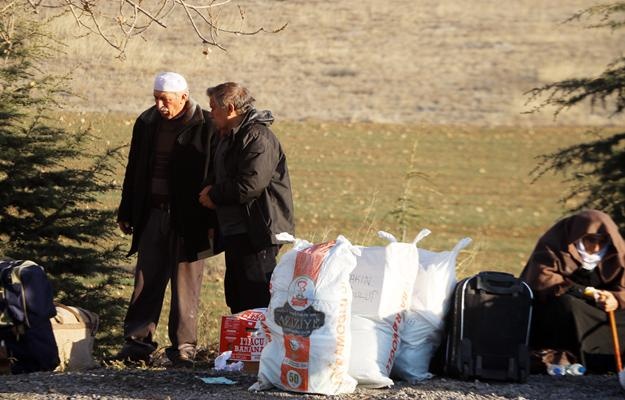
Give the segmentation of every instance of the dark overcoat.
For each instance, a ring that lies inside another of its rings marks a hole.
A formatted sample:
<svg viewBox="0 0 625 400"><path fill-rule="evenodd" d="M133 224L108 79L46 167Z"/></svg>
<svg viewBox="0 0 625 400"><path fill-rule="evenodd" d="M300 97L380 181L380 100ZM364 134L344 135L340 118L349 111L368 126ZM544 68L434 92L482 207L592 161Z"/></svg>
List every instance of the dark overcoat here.
<svg viewBox="0 0 625 400"><path fill-rule="evenodd" d="M285 154L277 138L268 126L273 122L273 117L269 111L257 111L253 109L246 113L241 124L221 140L226 142L226 146L223 169L225 170L226 179L212 185L209 196L218 207L222 205L235 205L239 207L245 220L247 233L253 246L258 249L287 242L280 234L294 234L294 214L290 178Z"/></svg>
<svg viewBox="0 0 625 400"><path fill-rule="evenodd" d="M192 262L204 257L200 255L210 249L207 230L214 227L216 219L213 211L202 206L197 199L210 164L213 145L213 129L209 112L201 108L199 104L190 99L184 115L184 127L178 134L171 156L169 183L171 223L172 228L183 240L185 261ZM118 213L118 221L129 222L133 229L133 237L128 257L137 251L140 236L149 215L151 186L151 176L155 153L154 148L155 133L161 117L155 105L142 113L134 124L129 154Z"/></svg>
<svg viewBox="0 0 625 400"><path fill-rule="evenodd" d="M587 210L563 219L550 228L539 240L520 277L529 284L539 301L545 302L555 296L560 296L572 290L583 292L584 288L575 282L574 274L582 266L582 259L574 244L586 234L604 234L610 237L609 246L606 254L597 266L598 276L601 282L596 288L612 292L618 301L620 309L625 309L625 242L620 234L616 225L608 215L598 210Z"/></svg>

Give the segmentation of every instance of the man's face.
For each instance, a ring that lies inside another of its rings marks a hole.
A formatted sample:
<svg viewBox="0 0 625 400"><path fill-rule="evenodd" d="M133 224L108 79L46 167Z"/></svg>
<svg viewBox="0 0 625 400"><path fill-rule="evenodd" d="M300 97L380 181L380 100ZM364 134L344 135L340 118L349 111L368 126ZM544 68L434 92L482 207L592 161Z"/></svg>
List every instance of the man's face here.
<svg viewBox="0 0 625 400"><path fill-rule="evenodd" d="M157 108L162 117L169 120L175 118L183 109L188 97L188 94L184 92L168 92L158 91L154 90L154 97Z"/></svg>
<svg viewBox="0 0 625 400"><path fill-rule="evenodd" d="M218 129L223 129L227 127L228 121L228 112L226 107L220 106L211 96L209 104L211 109L211 115L214 123Z"/></svg>

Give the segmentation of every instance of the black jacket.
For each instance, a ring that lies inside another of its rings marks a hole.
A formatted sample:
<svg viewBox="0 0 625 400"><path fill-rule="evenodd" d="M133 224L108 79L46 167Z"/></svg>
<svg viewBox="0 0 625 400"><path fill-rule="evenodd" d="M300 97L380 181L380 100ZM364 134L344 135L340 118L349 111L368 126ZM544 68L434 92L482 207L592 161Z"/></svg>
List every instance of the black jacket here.
<svg viewBox="0 0 625 400"><path fill-rule="evenodd" d="M183 238L186 261L195 261L201 258L199 254L209 249L208 229L215 226L215 216L213 211L201 206L198 197L210 158L213 131L209 112L204 110L190 99L190 106L181 118L185 118L185 126L178 135L171 155L170 176L169 180L170 206L172 228ZM154 140L155 132L161 117L154 105L139 116L134 125L131 144L118 213L118 221L129 222L134 230L129 256L137 251L140 236L149 215L151 190L150 185L151 173L154 160Z"/></svg>
<svg viewBox="0 0 625 400"><path fill-rule="evenodd" d="M224 160L227 179L220 183L215 183L208 194L218 208L222 205L240 205L246 224L248 236L255 248L261 249L270 245L284 243L275 235L285 232L294 235L294 226L293 205L290 181L285 155L277 138L268 126L274 121L270 111L259 112L251 110L246 113L242 123L229 134L221 139L229 141Z"/></svg>

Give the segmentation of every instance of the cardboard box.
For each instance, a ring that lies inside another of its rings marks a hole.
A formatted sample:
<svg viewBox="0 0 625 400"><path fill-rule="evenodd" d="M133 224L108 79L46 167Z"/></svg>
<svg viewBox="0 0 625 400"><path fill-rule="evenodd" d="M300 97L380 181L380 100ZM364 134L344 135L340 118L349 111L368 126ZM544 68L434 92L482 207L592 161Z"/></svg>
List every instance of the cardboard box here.
<svg viewBox="0 0 625 400"><path fill-rule="evenodd" d="M259 362L257 361L248 361L244 362L243 372L249 375L258 375L259 367Z"/></svg>
<svg viewBox="0 0 625 400"><path fill-rule="evenodd" d="M220 347L219 352L232 351L230 360L237 361L259 361L261 352L265 344L265 335L261 327L261 321L265 320L266 307L244 311L235 315L222 316L220 339Z"/></svg>

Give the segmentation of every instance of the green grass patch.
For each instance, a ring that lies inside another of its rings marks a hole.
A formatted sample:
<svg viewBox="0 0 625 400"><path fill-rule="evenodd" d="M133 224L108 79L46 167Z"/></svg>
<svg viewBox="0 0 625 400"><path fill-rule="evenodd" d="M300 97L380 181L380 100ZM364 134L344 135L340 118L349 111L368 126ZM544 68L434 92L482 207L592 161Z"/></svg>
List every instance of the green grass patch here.
<svg viewBox="0 0 625 400"><path fill-rule="evenodd" d="M482 128L477 127L318 122L279 122L273 127L286 152L291 174L295 206L297 236L315 242L328 240L342 234L356 244L368 245L383 244L375 234L380 229L400 236L405 229L405 240L411 240L424 227L433 233L421 242L422 247L436 251L448 250L463 237L471 237L474 241L459 257L458 278L463 277L481 270L507 271L518 275L539 236L567 211L559 201L566 188L560 177L547 175L533 184L530 173L537 164L536 156L585 140L585 127L555 127L533 128L512 127ZM209 262L202 295L202 311L200 317L200 346L215 349L218 339L220 316L227 313L223 293L223 260L218 258ZM65 125L92 123L93 133L99 136L93 146L116 145L129 142L135 116L120 114L67 114L62 118ZM109 353L116 343L120 342L123 313L109 317L99 337L106 344L99 353ZM123 277L107 295L116 296L123 308L131 295L133 259L124 268L110 271ZM402 228L390 214L397 209L400 196L406 196L415 213ZM159 343L167 344L168 299L164 307L156 338ZM101 197L106 206L117 207L119 192ZM406 179L408 172L418 172L426 175L428 179ZM124 165L120 165L117 181L122 185ZM119 239L129 244L129 237Z"/></svg>

